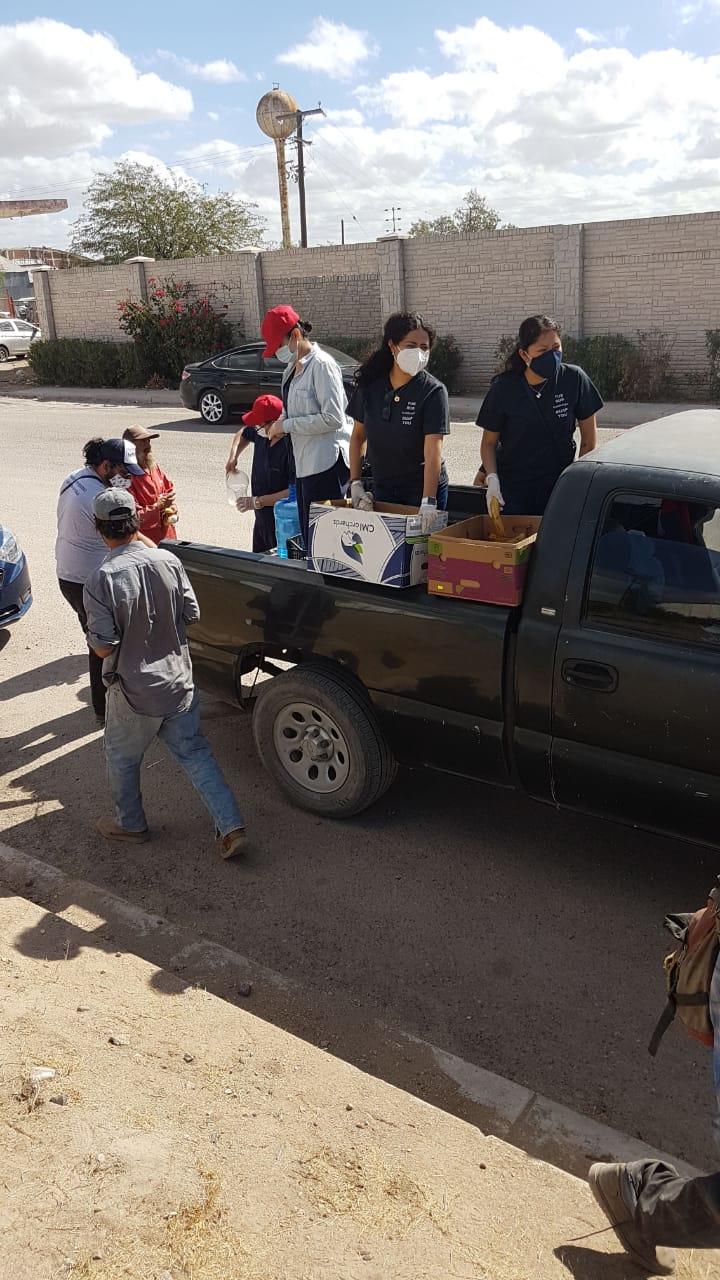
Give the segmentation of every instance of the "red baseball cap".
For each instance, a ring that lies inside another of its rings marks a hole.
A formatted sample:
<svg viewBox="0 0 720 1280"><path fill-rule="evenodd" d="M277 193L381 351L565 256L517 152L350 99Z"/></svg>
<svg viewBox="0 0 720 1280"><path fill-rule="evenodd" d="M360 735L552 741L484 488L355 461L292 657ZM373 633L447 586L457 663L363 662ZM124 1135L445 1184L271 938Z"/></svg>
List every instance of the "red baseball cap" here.
<svg viewBox="0 0 720 1280"><path fill-rule="evenodd" d="M275 421L283 416L283 404L280 398L272 395L261 395L255 400L251 410L242 416L243 423L248 426L261 426Z"/></svg>
<svg viewBox="0 0 720 1280"><path fill-rule="evenodd" d="M300 322L300 315L289 305L280 305L269 310L262 321L261 332L266 344L262 357L266 358L274 355L279 347L283 345L285 339L293 328Z"/></svg>

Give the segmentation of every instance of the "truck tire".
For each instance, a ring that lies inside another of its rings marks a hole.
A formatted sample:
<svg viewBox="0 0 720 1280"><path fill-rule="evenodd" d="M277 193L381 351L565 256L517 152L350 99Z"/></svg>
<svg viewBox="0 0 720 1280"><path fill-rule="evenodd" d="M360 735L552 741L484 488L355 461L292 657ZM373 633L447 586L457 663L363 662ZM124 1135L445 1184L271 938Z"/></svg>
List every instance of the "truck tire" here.
<svg viewBox="0 0 720 1280"><path fill-rule="evenodd" d="M253 717L254 738L261 762L292 801L301 808L328 817L347 818L371 806L393 783L397 767L367 696L358 682L338 671L308 665L299 667L269 681L258 698Z"/></svg>
<svg viewBox="0 0 720 1280"><path fill-rule="evenodd" d="M221 393L210 387L201 393L198 404L200 414L204 421L213 426L225 423L228 417L228 410L227 405Z"/></svg>

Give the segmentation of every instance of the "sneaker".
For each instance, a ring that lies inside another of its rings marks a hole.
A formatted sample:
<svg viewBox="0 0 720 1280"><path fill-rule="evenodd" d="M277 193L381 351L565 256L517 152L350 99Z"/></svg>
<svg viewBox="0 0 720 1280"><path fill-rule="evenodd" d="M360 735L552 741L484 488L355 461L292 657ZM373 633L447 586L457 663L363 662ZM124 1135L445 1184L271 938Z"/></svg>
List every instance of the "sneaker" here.
<svg viewBox="0 0 720 1280"><path fill-rule="evenodd" d="M245 828L238 828L223 836L218 838L218 850L222 859L229 859L243 852L246 846L246 832Z"/></svg>
<svg viewBox="0 0 720 1280"><path fill-rule="evenodd" d="M140 831L133 831L125 829L111 819L99 819L95 825L97 830L106 840L130 843L146 843L150 838L150 833L147 828Z"/></svg>
<svg viewBox="0 0 720 1280"><path fill-rule="evenodd" d="M628 1255L636 1265L650 1275L674 1275L676 1268L675 1250L662 1246L654 1246L644 1238L634 1221L634 1215L622 1194L622 1177L626 1165L617 1163L596 1163L590 1168L588 1179L591 1191L596 1201L605 1214Z"/></svg>

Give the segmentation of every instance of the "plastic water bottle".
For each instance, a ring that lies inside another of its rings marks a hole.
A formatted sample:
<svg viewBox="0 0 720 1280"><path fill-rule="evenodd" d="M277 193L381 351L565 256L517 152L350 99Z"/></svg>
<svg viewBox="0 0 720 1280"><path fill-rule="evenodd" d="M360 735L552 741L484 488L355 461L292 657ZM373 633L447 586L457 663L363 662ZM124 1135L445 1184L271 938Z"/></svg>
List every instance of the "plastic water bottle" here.
<svg viewBox="0 0 720 1280"><path fill-rule="evenodd" d="M275 524L278 556L282 558L288 558L287 541L301 533L301 527L295 485L289 485L289 497L278 501L274 507Z"/></svg>
<svg viewBox="0 0 720 1280"><path fill-rule="evenodd" d="M249 478L245 472L237 470L229 472L226 476L226 491L228 504L235 508L238 499L247 495L249 486Z"/></svg>

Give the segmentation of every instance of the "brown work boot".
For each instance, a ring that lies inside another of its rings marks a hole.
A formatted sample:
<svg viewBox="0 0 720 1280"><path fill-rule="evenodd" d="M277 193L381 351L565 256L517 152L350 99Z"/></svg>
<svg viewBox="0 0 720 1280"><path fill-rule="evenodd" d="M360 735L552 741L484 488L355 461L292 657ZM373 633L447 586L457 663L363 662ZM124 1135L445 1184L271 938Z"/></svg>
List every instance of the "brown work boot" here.
<svg viewBox="0 0 720 1280"><path fill-rule="evenodd" d="M674 1275L676 1268L675 1250L662 1246L655 1246L644 1239L634 1220L634 1215L622 1194L622 1175L626 1165L618 1163L596 1163L590 1168L588 1179L591 1191L596 1201L605 1214L628 1255L636 1265L649 1275Z"/></svg>
<svg viewBox="0 0 720 1280"><path fill-rule="evenodd" d="M150 838L150 833L147 828L141 831L133 831L125 829L111 819L99 819L95 825L97 830L106 840L129 843L146 843Z"/></svg>
<svg viewBox="0 0 720 1280"><path fill-rule="evenodd" d="M246 832L245 828L238 828L219 838L218 839L218 850L222 859L229 859L244 852L246 845Z"/></svg>

